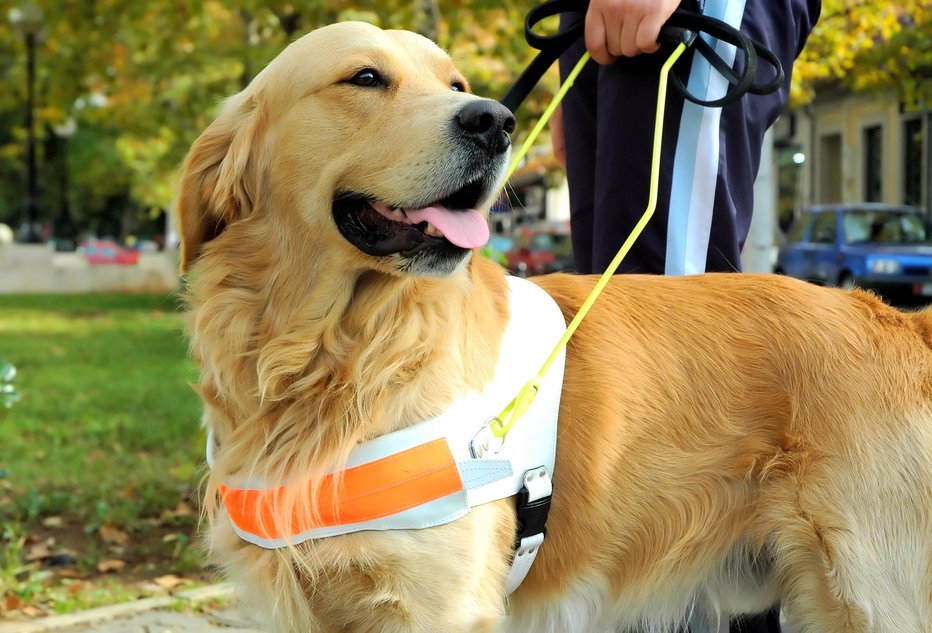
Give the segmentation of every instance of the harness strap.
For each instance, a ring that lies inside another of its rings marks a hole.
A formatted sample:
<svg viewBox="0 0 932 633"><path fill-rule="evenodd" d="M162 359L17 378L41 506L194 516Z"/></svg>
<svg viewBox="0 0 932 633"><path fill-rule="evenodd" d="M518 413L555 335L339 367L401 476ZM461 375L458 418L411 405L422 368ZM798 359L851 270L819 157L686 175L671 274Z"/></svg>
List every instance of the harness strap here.
<svg viewBox="0 0 932 633"><path fill-rule="evenodd" d="M516 552L507 582L509 594L524 580L542 542L552 486L549 481L554 469L557 421L563 369L562 353L546 381L547 392L529 409L526 423L515 429L508 443L491 442L479 452L473 440L488 433L490 422L486 422L542 360L550 344L566 329L565 321L559 307L542 289L525 280L509 277L511 317L504 334L494 379L480 392L465 393L438 417L370 440L353 448L346 462L314 482L304 481L271 484L249 480L225 481L217 488L234 531L245 541L267 549L277 549L306 541L368 530L421 529L452 522L482 504L515 496L518 525ZM213 429L208 429L207 462L213 469L217 447Z"/></svg>
<svg viewBox="0 0 932 633"><path fill-rule="evenodd" d="M538 552L544 541L546 530L545 525L549 512L552 493L552 484L549 471L542 466L525 472L524 479L525 485L519 493L516 504L518 527L516 549L510 571L506 581L506 592L510 595L524 581L536 558Z"/></svg>
<svg viewBox="0 0 932 633"><path fill-rule="evenodd" d="M364 464L327 474L316 484L309 481L300 484L308 494L301 498L289 486L267 487L248 483L233 485L221 484L218 489L226 511L238 535L245 540L266 549L275 549L314 539L372 529L418 529L452 521L466 513L472 505L469 498L470 492L511 477L514 470L510 461L493 459L456 462L445 438L437 438ZM315 502L313 507L308 506L312 487ZM214 444L213 432L209 431L208 444Z"/></svg>

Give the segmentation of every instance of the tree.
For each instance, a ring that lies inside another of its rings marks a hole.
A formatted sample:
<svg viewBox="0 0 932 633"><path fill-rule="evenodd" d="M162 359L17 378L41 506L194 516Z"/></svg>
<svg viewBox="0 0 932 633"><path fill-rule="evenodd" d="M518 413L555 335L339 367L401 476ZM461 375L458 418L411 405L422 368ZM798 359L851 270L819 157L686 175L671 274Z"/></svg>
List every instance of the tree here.
<svg viewBox="0 0 932 633"><path fill-rule="evenodd" d="M40 186L43 192L42 207L50 218L58 207L56 159L43 150L56 151L49 128L72 115L78 122L78 134L69 145L75 216L87 227L119 201L144 218L161 213L172 204L177 168L191 143L212 118L221 99L239 90L292 39L322 24L347 19L364 19L386 28L406 28L430 34L457 60L479 94L500 97L533 54L523 40L523 16L530 3L456 0L362 0L351 5L338 0L312 0L301 4L278 0L196 0L185 3L169 3L153 0L105 0L77 3L66 0L44 0L45 38L38 51L36 132L40 139ZM12 221L18 215L24 146L21 114L25 88L23 44L11 29L0 29L0 79L13 89L0 92L0 221ZM531 97L519 116L527 120L539 115L557 81L552 73ZM4 18L16 0L0 0L0 17Z"/></svg>
<svg viewBox="0 0 932 633"><path fill-rule="evenodd" d="M818 86L839 85L853 92L892 91L910 108L932 100L932 31L932 3L928 0L899 0L892 2L877 0L824 0L822 14L810 37L807 45L796 65L792 97L794 103L801 104L811 100Z"/></svg>

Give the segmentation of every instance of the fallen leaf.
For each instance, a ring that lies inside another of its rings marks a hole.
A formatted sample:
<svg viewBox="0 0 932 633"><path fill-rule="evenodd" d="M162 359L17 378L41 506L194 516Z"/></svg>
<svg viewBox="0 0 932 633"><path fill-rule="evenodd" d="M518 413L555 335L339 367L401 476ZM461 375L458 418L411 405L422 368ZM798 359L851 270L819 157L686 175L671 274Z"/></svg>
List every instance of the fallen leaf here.
<svg viewBox="0 0 932 633"><path fill-rule="evenodd" d="M63 519L59 516L51 516L46 518L42 521L42 525L47 528L61 528L63 524Z"/></svg>
<svg viewBox="0 0 932 633"><path fill-rule="evenodd" d="M124 561L117 559L108 559L97 562L96 569L101 573L106 573L119 572L124 568L126 564Z"/></svg>
<svg viewBox="0 0 932 633"><path fill-rule="evenodd" d="M52 553L48 542L43 542L30 546L28 550L25 558L27 562L33 562L46 559L52 556Z"/></svg>
<svg viewBox="0 0 932 633"><path fill-rule="evenodd" d="M177 517L184 516L191 516L194 512L193 510L186 502L182 501L177 504L177 505L172 514Z"/></svg>
<svg viewBox="0 0 932 633"><path fill-rule="evenodd" d="M106 541L119 544L124 544L129 539L129 535L113 525L103 524L99 529L100 536Z"/></svg>
<svg viewBox="0 0 932 633"><path fill-rule="evenodd" d="M86 574L78 570L74 569L67 568L64 568L56 570L57 575L62 578L71 579L82 579L86 577Z"/></svg>
<svg viewBox="0 0 932 633"><path fill-rule="evenodd" d="M178 533L170 533L162 536L162 542L167 544L178 540L180 536Z"/></svg>
<svg viewBox="0 0 932 633"><path fill-rule="evenodd" d="M37 617L44 616L45 612L40 609L30 605L26 605L21 608L22 613L29 617Z"/></svg>
<svg viewBox="0 0 932 633"><path fill-rule="evenodd" d="M154 579L153 582L164 589L172 589L184 583L184 579L178 577L174 575L164 575Z"/></svg>
<svg viewBox="0 0 932 633"><path fill-rule="evenodd" d="M3 607L5 611L13 611L19 609L22 605L22 601L18 596L11 594L7 594L4 598Z"/></svg>

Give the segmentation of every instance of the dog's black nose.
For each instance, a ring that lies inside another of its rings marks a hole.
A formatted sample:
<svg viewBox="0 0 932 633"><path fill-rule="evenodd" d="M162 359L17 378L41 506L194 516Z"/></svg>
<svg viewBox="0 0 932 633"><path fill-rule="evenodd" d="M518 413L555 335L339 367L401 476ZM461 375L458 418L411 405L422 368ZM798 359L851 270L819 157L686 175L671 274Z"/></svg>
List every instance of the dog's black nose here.
<svg viewBox="0 0 932 633"><path fill-rule="evenodd" d="M459 110L455 116L455 121L459 132L485 149L490 149L495 155L507 150L510 145L510 139L508 135L515 129L515 119L510 110L496 101L490 100L477 100L469 103Z"/></svg>

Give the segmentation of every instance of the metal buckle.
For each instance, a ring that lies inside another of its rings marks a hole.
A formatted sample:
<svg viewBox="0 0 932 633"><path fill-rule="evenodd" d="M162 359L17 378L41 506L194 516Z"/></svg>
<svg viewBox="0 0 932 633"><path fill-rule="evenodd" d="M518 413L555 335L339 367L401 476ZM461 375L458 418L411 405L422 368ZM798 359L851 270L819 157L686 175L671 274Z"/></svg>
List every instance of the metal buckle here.
<svg viewBox="0 0 932 633"><path fill-rule="evenodd" d="M505 438L496 437L491 428L492 422L497 421L501 424L501 420L497 417L492 417L487 420L482 427L472 439L469 446L472 457L479 460L489 454L493 455L497 454L503 449Z"/></svg>

